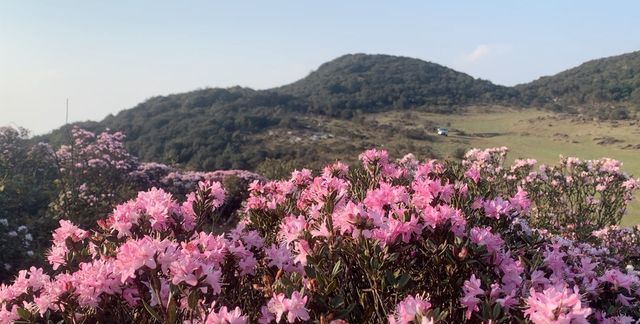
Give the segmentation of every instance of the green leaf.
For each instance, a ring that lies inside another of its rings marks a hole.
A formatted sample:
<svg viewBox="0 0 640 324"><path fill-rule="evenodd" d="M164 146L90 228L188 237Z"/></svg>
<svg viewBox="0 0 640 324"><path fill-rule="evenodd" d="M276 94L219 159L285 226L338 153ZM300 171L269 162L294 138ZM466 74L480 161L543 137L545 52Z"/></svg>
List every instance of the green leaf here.
<svg viewBox="0 0 640 324"><path fill-rule="evenodd" d="M500 305L496 303L493 309L492 315L492 319L498 319L500 315L501 311L501 309Z"/></svg>
<svg viewBox="0 0 640 324"><path fill-rule="evenodd" d="M168 303L167 310L167 316L168 316L167 320L167 324L173 324L177 322L177 309L176 305L175 298L170 298L169 305Z"/></svg>
<svg viewBox="0 0 640 324"><path fill-rule="evenodd" d="M17 311L18 315L23 319L27 321L30 319L32 314L29 311L22 307L21 307L17 309Z"/></svg>
<svg viewBox="0 0 640 324"><path fill-rule="evenodd" d="M387 283L391 284L389 285L393 285L395 284L395 280L396 276L391 272L388 270L384 272L384 277Z"/></svg>
<svg viewBox="0 0 640 324"><path fill-rule="evenodd" d="M316 278L317 276L317 274L314 268L310 266L305 266L305 272L307 276L307 277L312 278Z"/></svg>
<svg viewBox="0 0 640 324"><path fill-rule="evenodd" d="M143 299L141 299L144 307L147 312L159 322L163 323L163 319L147 302Z"/></svg>
<svg viewBox="0 0 640 324"><path fill-rule="evenodd" d="M394 262L399 258L399 254L398 253L394 253L390 255L387 259L388 262Z"/></svg>
<svg viewBox="0 0 640 324"><path fill-rule="evenodd" d="M197 290L194 290L189 294L188 299L188 305L190 309L195 310L198 302L198 297Z"/></svg>
<svg viewBox="0 0 640 324"><path fill-rule="evenodd" d="M340 272L341 268L341 260L338 260L335 264L332 271L332 276L334 276L334 277Z"/></svg>
<svg viewBox="0 0 640 324"><path fill-rule="evenodd" d="M333 298L332 298L330 302L330 303L333 308L337 308L344 304L344 298L341 296L337 296Z"/></svg>
<svg viewBox="0 0 640 324"><path fill-rule="evenodd" d="M399 277L397 278L396 285L397 288L403 288L409 281L411 279L409 275L405 273L406 274L403 274Z"/></svg>

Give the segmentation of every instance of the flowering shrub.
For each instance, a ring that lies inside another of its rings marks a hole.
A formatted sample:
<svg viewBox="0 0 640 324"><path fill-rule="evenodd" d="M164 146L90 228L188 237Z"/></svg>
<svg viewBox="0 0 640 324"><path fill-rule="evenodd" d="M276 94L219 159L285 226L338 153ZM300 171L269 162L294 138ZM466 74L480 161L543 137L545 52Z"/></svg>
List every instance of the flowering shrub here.
<svg viewBox="0 0 640 324"><path fill-rule="evenodd" d="M339 162L325 167L317 177L308 170L294 171L288 180L252 183L241 223L234 229L219 237L202 231L203 220L221 206L224 195L221 184L205 180L181 203L160 188L138 193L136 198L117 206L95 231L86 231L64 220L53 234L53 243L48 258L55 271L47 274L36 268L20 271L13 284L0 286L0 322L19 320L30 322L65 320L71 322L103 322L286 323L316 321L321 323L372 322L409 323L453 322L630 323L640 318L640 278L632 265L624 264L634 256L623 254L610 238L627 237L630 244L638 244L636 233L612 227L584 239L553 235L549 230L532 228L528 223L539 203L514 179L503 178L504 171L470 159L463 165L432 160L421 163L409 156L393 164L385 151L369 150L360 155L362 166L350 167Z"/></svg>
<svg viewBox="0 0 640 324"><path fill-rule="evenodd" d="M113 133L106 131L97 135L81 128L75 127L71 130L72 141L70 145L62 145L55 154L57 163L61 176L56 182L59 187L59 195L52 205L54 213L62 218L71 219L86 226L93 224L97 218L105 216L114 204L122 202L131 194L128 190L131 185L127 174L137 168L137 159L129 154L123 144L124 134L119 132Z"/></svg>
<svg viewBox="0 0 640 324"><path fill-rule="evenodd" d="M44 262L43 251L48 244L49 236L59 219L68 219L88 228L95 225L95 221L108 215L116 205L135 197L137 192L157 187L174 194L176 198L183 199L196 188L198 182L208 180L222 182L228 194L224 203L209 220L208 229L219 231L233 226L238 219L234 215L248 195L247 186L253 180L265 181L258 175L247 171L237 170L207 172L185 171L159 163L141 163L125 149L123 133L104 132L97 134L75 127L70 131L71 142L55 151L47 144L35 142L24 128L0 127L0 219L6 219L13 229L2 232L5 228L0 228L0 236L4 235L3 242L14 242L6 233L12 233L20 225L30 228L33 235L28 247L23 244L3 244L0 253L0 282L5 282L15 273L14 269L30 265L40 265Z"/></svg>
<svg viewBox="0 0 640 324"><path fill-rule="evenodd" d="M118 132L112 133L107 130L97 135L81 128L75 127L71 130L72 140L71 145L63 145L55 154L61 176L57 181L60 187L59 196L53 205L53 212L65 219L71 219L85 226L90 226L98 219L107 215L113 206L135 196L135 192L148 190L153 187L161 188L179 197L184 197L194 190L200 181L217 181L227 184L234 189L230 196L231 200L221 211L227 217L239 207L239 201L246 197L246 188L251 181L265 179L254 173L242 170L222 170L210 172L184 171L159 163L139 163L137 158L129 153L124 146L124 134ZM231 177L237 178L234 183Z"/></svg>
<svg viewBox="0 0 640 324"><path fill-rule="evenodd" d="M618 262L629 265L633 268L640 269L640 225L629 228L614 226L607 227L593 232L593 236L596 238L595 242L609 247L612 252L612 256L616 257Z"/></svg>
<svg viewBox="0 0 640 324"><path fill-rule="evenodd" d="M493 149L481 150L475 149L468 152L465 156L464 164L466 168L465 175L471 178L476 186L498 186L500 191L514 193L520 188L526 191L532 203L529 223L536 227L546 229L554 233L583 238L589 237L592 231L619 223L626 211L626 206L633 197L633 193L640 185L639 181L628 176L620 170L622 164L618 161L606 158L598 160L589 160L583 161L573 157L562 158L559 164L554 166L541 165L535 170L536 159L517 159L509 169L504 166L507 149L503 147Z"/></svg>
<svg viewBox="0 0 640 324"><path fill-rule="evenodd" d="M141 191L154 187L161 188L177 197L183 198L196 189L199 182L204 181L221 182L227 194L224 203L211 216L208 223L208 229L212 231L218 231L231 228L237 223L236 211L240 209L242 203L248 196L248 187L250 183L254 181L265 182L265 178L255 173L244 170L220 170L207 172L197 171L184 171L158 163L141 163L136 171L130 173L131 181L135 184L135 188Z"/></svg>

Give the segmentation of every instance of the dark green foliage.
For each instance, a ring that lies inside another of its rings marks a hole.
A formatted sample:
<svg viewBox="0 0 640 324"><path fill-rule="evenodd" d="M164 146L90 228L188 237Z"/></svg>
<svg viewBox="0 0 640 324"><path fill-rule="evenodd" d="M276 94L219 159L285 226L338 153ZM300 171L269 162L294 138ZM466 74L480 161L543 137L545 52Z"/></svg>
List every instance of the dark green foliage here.
<svg viewBox="0 0 640 324"><path fill-rule="evenodd" d="M426 106L441 106L480 103L505 102L517 96L516 92L506 87L495 85L488 81L474 78L468 75L437 64L412 58L384 55L353 54L343 56L324 64L305 78L294 83L275 89L280 92L307 99L311 110L318 113L339 116L345 110L351 111L358 109L367 112L389 110L393 108L404 109Z"/></svg>
<svg viewBox="0 0 640 324"><path fill-rule="evenodd" d="M283 87L260 91L238 87L223 89L204 89L181 94L153 97L131 109L109 116L99 123L83 123L81 127L93 131L101 131L107 128L116 131L123 131L127 136L127 148L143 161L154 161L178 165L191 169L209 170L220 169L255 169L267 159L294 161L307 165L314 163L321 165L329 161L320 160L324 153L311 146L289 145L285 146L271 145L261 136L273 129L318 131L304 121L306 116L327 116L343 119L352 119L367 112L401 109L418 109L450 113L460 105L511 102L517 97L515 91L470 76L433 63L404 57L356 54L344 56L327 63L304 79ZM46 140L55 146L63 142L67 131L63 128L47 136ZM408 138L420 140L430 139L422 130L407 131Z"/></svg>
<svg viewBox="0 0 640 324"><path fill-rule="evenodd" d="M296 137L309 138L312 134L327 130L308 122L310 118L335 118L344 120L361 121L366 113L399 110L418 110L438 113L457 114L466 106L490 104L543 107L561 113L580 113L602 119L623 119L638 118L640 103L640 51L615 57L592 61L559 74L514 87L505 87L461 73L437 64L411 58L385 55L352 54L343 56L324 64L301 80L278 88L260 90L238 87L223 89L203 89L181 94L153 97L131 109L109 116L99 123L82 123L82 127L95 132L109 128L115 131L123 131L127 136L127 148L143 161L153 161L179 165L184 168L205 170L224 169L255 169L266 159L293 161L304 166L312 163L323 164L331 160L322 160L327 152L313 143L302 143L292 140ZM412 141L430 140L429 135L417 130L400 131L404 137L402 145L412 145ZM47 140L55 146L64 141L65 130L61 129L47 136ZM350 143L361 150L379 144L358 139ZM394 129L379 129L387 138L398 133ZM347 156L347 151L333 145L330 151ZM287 131L307 132L304 136ZM275 130L281 130L276 136L269 133Z"/></svg>
<svg viewBox="0 0 640 324"><path fill-rule="evenodd" d="M2 249L0 253L0 282L6 281L18 268L26 267L42 262L43 257L39 252L49 245L50 231L57 224L47 214L48 205L55 192L54 179L58 177L58 172L53 161L53 154L48 146L36 144L30 139L28 131L22 128L0 127L0 245ZM5 235L12 230L16 235ZM31 239L24 239L28 232Z"/></svg>
<svg viewBox="0 0 640 324"><path fill-rule="evenodd" d="M543 77L535 81L514 87L521 93L523 103L541 106L546 106L555 110L566 111L562 107L573 106L581 106L581 112L590 113L594 116L607 119L628 119L630 111L620 106L629 107L636 111L640 104L640 51L589 61L579 66L551 76Z"/></svg>

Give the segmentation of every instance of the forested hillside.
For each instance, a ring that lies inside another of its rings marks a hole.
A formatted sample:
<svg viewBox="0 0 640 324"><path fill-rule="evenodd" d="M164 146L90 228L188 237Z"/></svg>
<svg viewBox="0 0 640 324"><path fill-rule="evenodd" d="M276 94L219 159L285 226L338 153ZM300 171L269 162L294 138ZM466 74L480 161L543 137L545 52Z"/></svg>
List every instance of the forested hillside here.
<svg viewBox="0 0 640 324"><path fill-rule="evenodd" d="M343 56L325 64L305 78L286 86L267 90L257 90L237 87L225 89L218 88L198 90L186 93L154 97L132 108L110 116L98 123L82 123L83 127L94 130L109 129L123 131L127 136L127 147L143 160L173 163L194 169L256 168L267 159L325 163L327 158L322 147L313 142L313 138L335 136L353 140L355 144L342 141L330 147L336 154L366 147L367 139L359 135L339 134L326 125L327 119L351 119L368 112L401 109L420 109L451 112L463 105L486 104L513 100L516 91L470 76L439 65L411 58L382 55L355 54ZM48 136L55 145L67 131L63 128ZM415 139L426 139L425 129L407 132Z"/></svg>
<svg viewBox="0 0 640 324"><path fill-rule="evenodd" d="M324 64L304 78L288 85L266 90L256 90L241 87L204 89L178 94L154 97L132 108L110 116L99 122L80 123L82 127L94 130L109 128L127 133L127 147L145 161L161 161L192 169L225 169L232 168L255 169L272 160L286 160L293 164L324 163L358 149L393 143L394 147L417 148L430 155L429 142L436 140L432 135L435 125L427 124L395 129L387 125L365 124L365 114L393 111L424 111L457 114L462 107L487 105L550 109L565 113L580 113L602 119L621 119L636 118L640 99L640 51L619 56L591 61L556 75L513 87L500 86L436 64L412 58L386 55L351 54L342 56ZM46 137L56 145L67 132L62 128ZM361 127L375 132L353 130ZM378 134L384 136L384 143L377 139ZM349 121L347 128L338 121Z"/></svg>
<svg viewBox="0 0 640 324"><path fill-rule="evenodd" d="M437 64L412 58L383 55L354 54L343 56L324 64L304 79L276 89L276 91L307 99L311 111L341 116L349 116L354 110L371 111L389 110L395 108L404 109L425 106L448 106L481 103L508 102L517 98L517 92L512 89L494 84L485 80L476 79L468 75Z"/></svg>
<svg viewBox="0 0 640 324"><path fill-rule="evenodd" d="M519 85L514 88L521 94L522 103L542 106L551 106L555 105L557 110L571 110L611 119L625 119L639 111L640 101L640 51L621 55L593 60L552 76L547 76L526 84Z"/></svg>

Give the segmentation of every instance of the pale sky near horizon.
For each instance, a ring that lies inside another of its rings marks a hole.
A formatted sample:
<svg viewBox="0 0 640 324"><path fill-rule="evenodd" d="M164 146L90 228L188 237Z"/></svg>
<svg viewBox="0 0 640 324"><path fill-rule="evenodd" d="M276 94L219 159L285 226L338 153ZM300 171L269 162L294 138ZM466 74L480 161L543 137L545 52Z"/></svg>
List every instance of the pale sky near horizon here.
<svg viewBox="0 0 640 324"><path fill-rule="evenodd" d="M588 60L640 50L640 1L408 1L173 1L155 0L133 1L23 1L0 1L0 125L20 125L40 134L63 125L65 116L65 98L70 98L70 121L100 120L109 114L132 107L150 97L209 87L226 87L238 85L261 89L287 84L303 77L323 63L346 53L381 53L414 57L433 62L503 85L514 85L559 72Z"/></svg>

